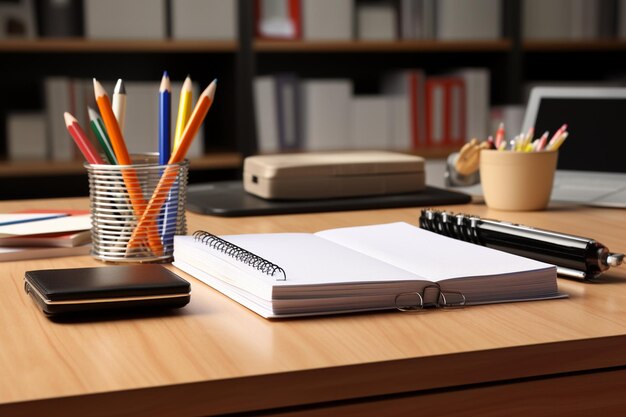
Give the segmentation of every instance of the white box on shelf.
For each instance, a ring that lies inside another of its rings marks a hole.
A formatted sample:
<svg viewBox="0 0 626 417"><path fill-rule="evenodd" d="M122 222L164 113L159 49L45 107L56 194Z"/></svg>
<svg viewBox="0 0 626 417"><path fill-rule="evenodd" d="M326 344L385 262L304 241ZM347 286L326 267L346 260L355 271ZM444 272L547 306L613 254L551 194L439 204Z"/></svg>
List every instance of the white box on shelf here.
<svg viewBox="0 0 626 417"><path fill-rule="evenodd" d="M46 114L38 112L30 113L9 113L7 116L7 147L9 160L13 161L20 160L45 160L47 156L46 147Z"/></svg>
<svg viewBox="0 0 626 417"><path fill-rule="evenodd" d="M303 40L353 40L354 0L302 0Z"/></svg>
<svg viewBox="0 0 626 417"><path fill-rule="evenodd" d="M304 128L303 140L306 150L312 150L344 149L349 147L350 131L350 118L352 98L352 80L335 79L333 80L305 80L302 84L302 105Z"/></svg>
<svg viewBox="0 0 626 417"><path fill-rule="evenodd" d="M171 0L171 17L172 39L233 40L237 38L237 1L229 0Z"/></svg>
<svg viewBox="0 0 626 417"><path fill-rule="evenodd" d="M109 0L105 1L99 0L85 0L84 7L85 37L93 39L163 39L167 38L166 23L166 5L165 0Z"/></svg>

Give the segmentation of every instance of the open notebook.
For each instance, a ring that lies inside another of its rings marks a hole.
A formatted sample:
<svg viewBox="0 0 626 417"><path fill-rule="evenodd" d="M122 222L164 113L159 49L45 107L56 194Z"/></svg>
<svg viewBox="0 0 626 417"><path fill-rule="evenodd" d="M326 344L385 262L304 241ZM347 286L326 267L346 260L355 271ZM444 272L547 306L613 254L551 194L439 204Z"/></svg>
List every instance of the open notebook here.
<svg viewBox="0 0 626 417"><path fill-rule="evenodd" d="M270 318L398 308L417 308L447 304L477 304L555 298L562 297L557 288L555 266L439 235L405 223L387 224L325 230L314 234L293 233L231 235L219 237L200 231L192 236L176 236L174 243L174 265L264 317Z"/></svg>

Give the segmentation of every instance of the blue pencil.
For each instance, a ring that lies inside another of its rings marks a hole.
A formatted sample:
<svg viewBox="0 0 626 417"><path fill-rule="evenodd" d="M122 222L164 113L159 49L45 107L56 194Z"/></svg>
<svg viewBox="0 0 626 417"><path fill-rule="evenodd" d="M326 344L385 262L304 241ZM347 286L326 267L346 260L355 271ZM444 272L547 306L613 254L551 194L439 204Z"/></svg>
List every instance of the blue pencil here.
<svg viewBox="0 0 626 417"><path fill-rule="evenodd" d="M171 86L168 74L166 70L163 75L159 91L159 164L163 165L167 164L170 157L171 149L171 131L170 127L171 123Z"/></svg>

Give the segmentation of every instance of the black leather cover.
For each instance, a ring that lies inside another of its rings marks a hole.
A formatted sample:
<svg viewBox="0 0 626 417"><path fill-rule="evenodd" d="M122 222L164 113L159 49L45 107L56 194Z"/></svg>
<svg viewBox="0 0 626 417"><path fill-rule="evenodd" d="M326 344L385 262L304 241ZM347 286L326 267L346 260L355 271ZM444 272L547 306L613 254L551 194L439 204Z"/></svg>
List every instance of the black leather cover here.
<svg viewBox="0 0 626 417"><path fill-rule="evenodd" d="M181 307L189 302L190 283L160 265L133 265L131 266L108 266L88 268L27 271L25 275L25 289L47 314L51 314L100 309L132 308L141 306L160 307ZM152 297L144 300L140 299L127 300L139 297ZM172 299L170 295L181 295ZM120 298L119 302L110 300ZM55 302L64 302L56 305Z"/></svg>

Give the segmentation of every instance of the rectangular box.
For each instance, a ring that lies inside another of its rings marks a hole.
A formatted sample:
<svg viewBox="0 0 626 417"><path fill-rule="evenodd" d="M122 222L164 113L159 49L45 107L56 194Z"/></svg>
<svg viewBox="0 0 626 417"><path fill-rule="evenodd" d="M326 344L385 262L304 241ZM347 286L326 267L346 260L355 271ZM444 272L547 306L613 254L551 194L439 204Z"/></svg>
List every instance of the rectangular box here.
<svg viewBox="0 0 626 417"><path fill-rule="evenodd" d="M254 156L246 158L244 162L244 187L247 192L268 199L314 199L404 193L423 190L425 186L424 159L420 157L398 153L379 151L354 151L348 152L310 153Z"/></svg>

